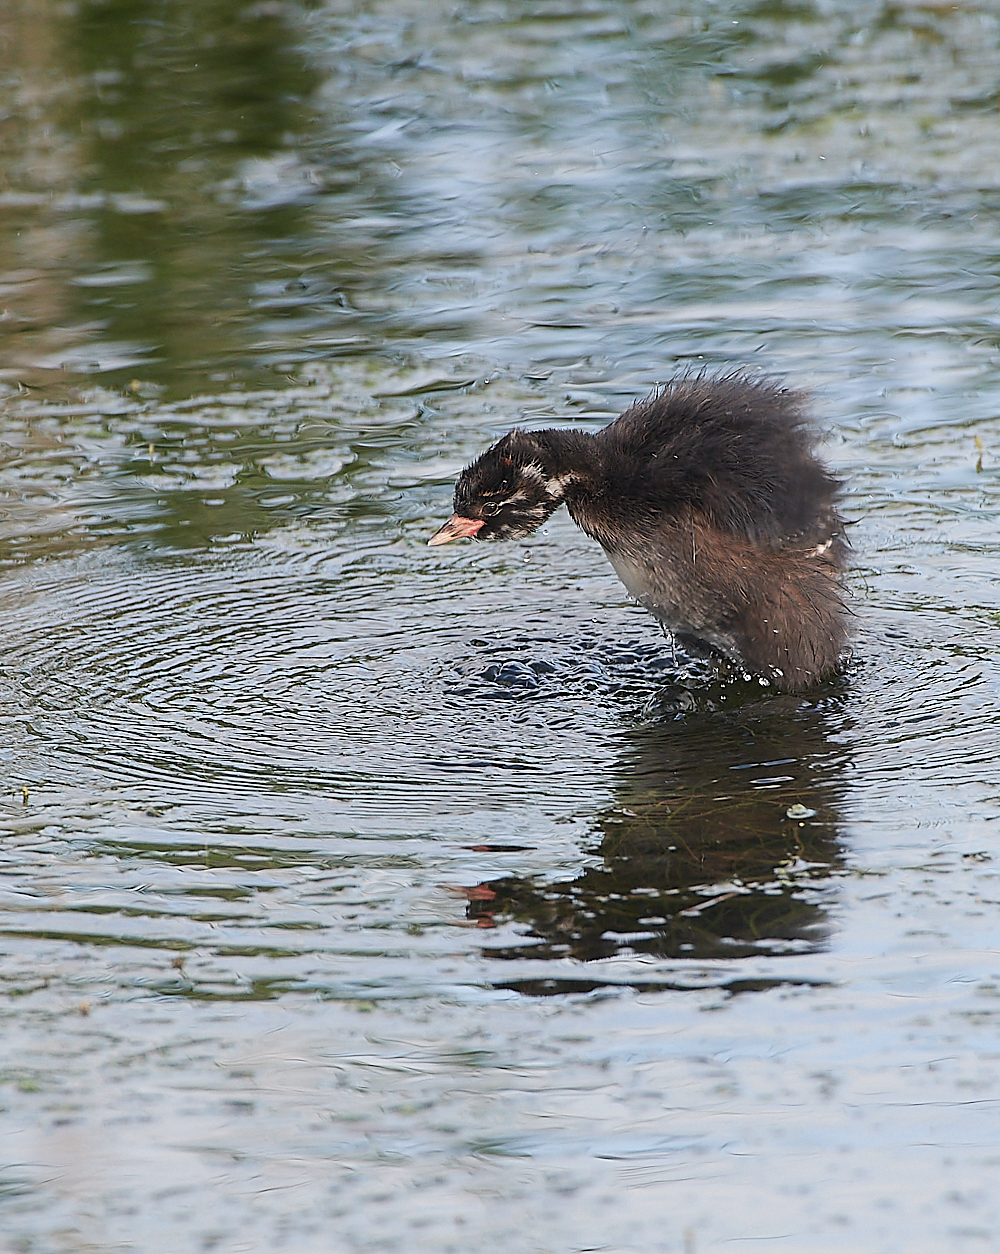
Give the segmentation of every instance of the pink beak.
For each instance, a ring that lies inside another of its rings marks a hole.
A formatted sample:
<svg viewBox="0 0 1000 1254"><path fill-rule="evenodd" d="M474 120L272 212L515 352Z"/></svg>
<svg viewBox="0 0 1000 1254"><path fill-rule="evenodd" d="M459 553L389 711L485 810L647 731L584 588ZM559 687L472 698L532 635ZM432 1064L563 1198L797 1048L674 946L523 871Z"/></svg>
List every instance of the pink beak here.
<svg viewBox="0 0 1000 1254"><path fill-rule="evenodd" d="M465 518L455 513L428 541L428 546L435 546L445 544L455 539L475 536L484 524L485 520Z"/></svg>

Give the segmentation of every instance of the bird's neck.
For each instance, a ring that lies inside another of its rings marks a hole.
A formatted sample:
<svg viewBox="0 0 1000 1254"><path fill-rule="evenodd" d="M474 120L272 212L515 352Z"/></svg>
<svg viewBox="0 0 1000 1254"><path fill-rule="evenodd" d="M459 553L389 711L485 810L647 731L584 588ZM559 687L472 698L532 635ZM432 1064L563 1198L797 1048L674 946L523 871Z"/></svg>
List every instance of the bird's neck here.
<svg viewBox="0 0 1000 1254"><path fill-rule="evenodd" d="M549 489L559 500L565 503L572 518L583 531L597 541L609 554L618 551L628 539L623 530L618 494L610 481L616 469L614 462L609 461L605 444L598 438L588 433L573 429L550 429L533 434L542 449Z"/></svg>
<svg viewBox="0 0 1000 1254"><path fill-rule="evenodd" d="M593 436L580 430L553 428L531 433L542 454L543 468L551 490L568 502L598 492L603 478L597 443Z"/></svg>

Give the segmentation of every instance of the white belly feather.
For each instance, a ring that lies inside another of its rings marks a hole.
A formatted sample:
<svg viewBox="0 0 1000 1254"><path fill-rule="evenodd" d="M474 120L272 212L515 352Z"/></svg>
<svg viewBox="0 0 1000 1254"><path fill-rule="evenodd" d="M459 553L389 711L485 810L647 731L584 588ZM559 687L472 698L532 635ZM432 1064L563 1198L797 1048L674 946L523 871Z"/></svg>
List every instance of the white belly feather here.
<svg viewBox="0 0 1000 1254"><path fill-rule="evenodd" d="M648 608L653 609L652 596L654 590L649 569L620 553L605 552L616 574L630 595Z"/></svg>

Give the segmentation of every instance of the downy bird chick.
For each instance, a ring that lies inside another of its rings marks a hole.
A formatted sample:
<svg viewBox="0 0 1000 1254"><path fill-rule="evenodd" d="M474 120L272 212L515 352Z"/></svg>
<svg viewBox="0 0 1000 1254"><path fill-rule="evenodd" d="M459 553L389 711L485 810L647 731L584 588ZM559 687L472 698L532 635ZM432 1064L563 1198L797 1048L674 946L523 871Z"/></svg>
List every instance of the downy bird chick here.
<svg viewBox="0 0 1000 1254"><path fill-rule="evenodd" d="M723 656L783 691L801 691L835 669L847 639L846 614L839 578L848 557L843 523L834 502L840 486L813 453L815 435L803 411L800 397L771 383L736 373L720 377L684 377L651 394L596 434L570 429L512 430L463 471L456 484L453 515L428 542L437 546L457 538L518 539L533 533L563 503L576 523L601 545L625 588L686 646Z"/></svg>

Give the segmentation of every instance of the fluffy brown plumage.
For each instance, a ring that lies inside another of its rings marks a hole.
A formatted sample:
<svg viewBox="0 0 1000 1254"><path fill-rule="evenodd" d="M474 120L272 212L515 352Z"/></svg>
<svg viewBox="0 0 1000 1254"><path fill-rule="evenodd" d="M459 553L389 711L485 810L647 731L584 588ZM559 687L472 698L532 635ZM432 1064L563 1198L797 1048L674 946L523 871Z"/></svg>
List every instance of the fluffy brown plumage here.
<svg viewBox="0 0 1000 1254"><path fill-rule="evenodd" d="M796 395L770 382L733 374L682 378L653 393L595 435L576 430L511 431L462 473L455 488L455 514L429 542L437 545L460 536L505 539L529 535L563 502L578 525L600 543L627 590L685 644L720 654L785 691L800 691L835 669L846 642L846 615L839 578L847 557L844 526L834 501L840 485L814 455L815 434Z"/></svg>

